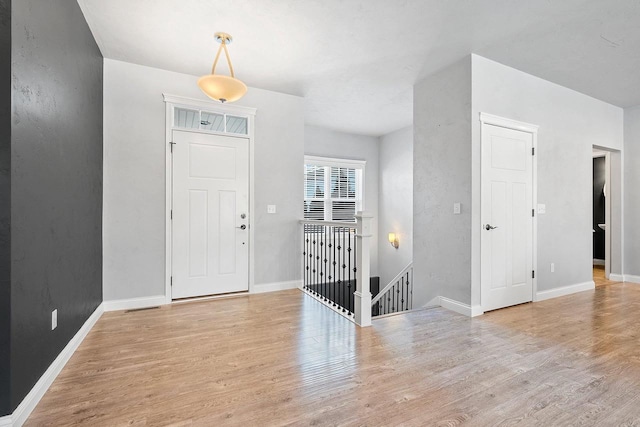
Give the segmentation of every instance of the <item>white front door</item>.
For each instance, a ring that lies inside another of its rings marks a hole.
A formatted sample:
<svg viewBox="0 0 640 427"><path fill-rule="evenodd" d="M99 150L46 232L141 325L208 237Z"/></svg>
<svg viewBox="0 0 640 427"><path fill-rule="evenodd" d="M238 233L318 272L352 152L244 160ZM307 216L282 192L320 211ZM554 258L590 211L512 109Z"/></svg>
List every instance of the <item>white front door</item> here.
<svg viewBox="0 0 640 427"><path fill-rule="evenodd" d="M533 159L532 153L533 137L531 133L500 127L484 123L482 127L482 152L481 215L482 219L481 244L481 302L483 310L487 311L531 301L533 296Z"/></svg>
<svg viewBox="0 0 640 427"><path fill-rule="evenodd" d="M249 199L249 139L243 138L173 130L173 134L172 269L172 299L218 294L248 290L249 218Z"/></svg>

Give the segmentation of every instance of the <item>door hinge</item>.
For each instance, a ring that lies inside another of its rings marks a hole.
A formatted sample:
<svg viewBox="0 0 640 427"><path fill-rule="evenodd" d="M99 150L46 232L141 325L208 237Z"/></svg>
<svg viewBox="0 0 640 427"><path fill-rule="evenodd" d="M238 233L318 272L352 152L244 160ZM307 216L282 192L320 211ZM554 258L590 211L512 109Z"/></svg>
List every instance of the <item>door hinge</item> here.
<svg viewBox="0 0 640 427"><path fill-rule="evenodd" d="M173 217L173 212L174 211L170 210L170 218L172 221Z"/></svg>
<svg viewBox="0 0 640 427"><path fill-rule="evenodd" d="M532 155L535 155L535 147L532 147Z"/></svg>
<svg viewBox="0 0 640 427"><path fill-rule="evenodd" d="M173 284L173 279L171 275L170 280L170 285L172 288Z"/></svg>
<svg viewBox="0 0 640 427"><path fill-rule="evenodd" d="M172 154L173 152L173 146L177 143L173 142L168 143L170 144L170 148Z"/></svg>
<svg viewBox="0 0 640 427"><path fill-rule="evenodd" d="M535 278L535 270L532 270L532 278Z"/></svg>
<svg viewBox="0 0 640 427"><path fill-rule="evenodd" d="M532 209L532 217L536 216L535 215L535 209Z"/></svg>

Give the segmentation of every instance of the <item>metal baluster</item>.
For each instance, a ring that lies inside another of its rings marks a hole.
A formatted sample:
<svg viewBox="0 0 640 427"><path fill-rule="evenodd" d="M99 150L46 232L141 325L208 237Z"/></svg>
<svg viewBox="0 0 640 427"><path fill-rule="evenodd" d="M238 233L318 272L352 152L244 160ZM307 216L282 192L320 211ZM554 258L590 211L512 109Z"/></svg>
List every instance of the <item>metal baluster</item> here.
<svg viewBox="0 0 640 427"><path fill-rule="evenodd" d="M342 288L341 297L341 301L342 312L346 312L345 306L346 294L346 285L345 283L347 278L345 269L346 263L346 242L345 229L346 228L342 227L342 241L341 245L343 250L342 251L342 262L341 266L343 283Z"/></svg>
<svg viewBox="0 0 640 427"><path fill-rule="evenodd" d="M322 295L323 301L326 301L326 295L324 291L324 284L323 257L324 245L323 234L323 230L324 226L320 226L319 229L319 234L318 232L320 242L319 253L318 258L319 256L319 279L320 281L319 286L319 290Z"/></svg>
<svg viewBox="0 0 640 427"><path fill-rule="evenodd" d="M341 259L342 248L341 239L341 230L338 226L336 231L337 243L337 255L336 266L337 270L336 274L338 278L337 282L336 303L337 307L340 308L340 304L341 300L340 301L342 290L342 284L343 276L342 278Z"/></svg>
<svg viewBox="0 0 640 427"><path fill-rule="evenodd" d="M313 271L314 291L317 297L318 291L318 284L317 253L318 249L317 238L317 226L314 226L313 231Z"/></svg>
<svg viewBox="0 0 640 427"><path fill-rule="evenodd" d="M408 271L406 274L405 284L406 288L406 300L407 298L406 310L410 310L409 303L409 296L408 291L409 293L408 286L408 281L409 283L408 275ZM404 276L403 277L404 279Z"/></svg>
<svg viewBox="0 0 640 427"><path fill-rule="evenodd" d="M310 231L311 248L310 253L311 254L310 261L311 274L310 281L310 287L313 293L315 289L313 285L314 285L315 279L315 239L315 226L311 226Z"/></svg>
<svg viewBox="0 0 640 427"><path fill-rule="evenodd" d="M314 256L315 264L315 271L316 269L315 276L316 285L315 287L317 296L321 297L320 278L320 241L319 226L315 226L315 234L316 248Z"/></svg>
<svg viewBox="0 0 640 427"><path fill-rule="evenodd" d="M396 282L392 288L392 306L391 311L392 313L396 312L397 304L397 298L396 285L397 287L399 282Z"/></svg>
<svg viewBox="0 0 640 427"><path fill-rule="evenodd" d="M353 268L354 276L354 281L353 292L351 293L353 312L355 312L355 298L354 293L357 289L357 248L356 233L357 229L354 229L353 238L353 256L354 264ZM369 280L369 289L370 287L370 278Z"/></svg>
<svg viewBox="0 0 640 427"><path fill-rule="evenodd" d="M410 307L412 310L412 294L413 296L412 290L413 286L412 284L413 276L409 274L411 271L412 274L412 270L410 270L410 272L407 272L407 275L408 289L410 293ZM411 279L411 283L409 283L409 278Z"/></svg>
<svg viewBox="0 0 640 427"><path fill-rule="evenodd" d="M404 301L405 303L404 294L404 275L402 278L402 282L400 287L401 291L400 296L401 294L401 300L400 307L399 311L403 311L405 310L405 306Z"/></svg>
<svg viewBox="0 0 640 427"><path fill-rule="evenodd" d="M330 240L328 237L328 233L329 231L328 226L324 226L324 254L323 265L324 267L325 301L329 301L330 294L329 289L330 287L328 281L328 277L330 277L330 273L328 263L328 255L329 247L328 247Z"/></svg>
<svg viewBox="0 0 640 427"><path fill-rule="evenodd" d="M307 228L306 224L305 224L303 233L305 242L304 244L305 246L304 260L305 274L305 282L304 286L308 291L309 279L309 265L308 261L309 247L309 241L307 232Z"/></svg>
<svg viewBox="0 0 640 427"><path fill-rule="evenodd" d="M336 252L337 240L336 235L337 237L336 227L332 227L333 237L333 257L332 261L333 269L333 292L332 297L333 305L335 308L337 299L336 284Z"/></svg>
<svg viewBox="0 0 640 427"><path fill-rule="evenodd" d="M348 241L347 252L347 269L348 267L347 274L348 274L347 299L346 306L347 312L351 312L352 287L351 274L351 229L347 227L347 237Z"/></svg>

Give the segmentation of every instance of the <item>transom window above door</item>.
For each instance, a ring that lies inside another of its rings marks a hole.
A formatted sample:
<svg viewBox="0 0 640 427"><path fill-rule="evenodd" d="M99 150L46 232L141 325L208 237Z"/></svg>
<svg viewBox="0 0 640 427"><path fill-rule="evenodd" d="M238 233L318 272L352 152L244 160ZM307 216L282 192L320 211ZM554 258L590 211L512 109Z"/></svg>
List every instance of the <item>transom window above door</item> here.
<svg viewBox="0 0 640 427"><path fill-rule="evenodd" d="M211 112L203 110L175 107L174 112L174 120L173 127L182 129L207 131L211 132L244 135L248 134L248 121L247 117L236 116L223 113Z"/></svg>
<svg viewBox="0 0 640 427"><path fill-rule="evenodd" d="M341 221L355 222L354 214L359 211L363 210L364 203L363 196L364 169L365 161L349 160L310 156L305 156L304 173L304 219L312 220Z"/></svg>

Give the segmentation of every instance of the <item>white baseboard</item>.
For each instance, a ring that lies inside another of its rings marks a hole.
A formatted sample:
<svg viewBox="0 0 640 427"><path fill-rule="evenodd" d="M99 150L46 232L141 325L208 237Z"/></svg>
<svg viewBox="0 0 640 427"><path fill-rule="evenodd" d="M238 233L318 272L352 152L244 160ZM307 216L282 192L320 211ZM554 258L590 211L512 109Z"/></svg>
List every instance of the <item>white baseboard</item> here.
<svg viewBox="0 0 640 427"><path fill-rule="evenodd" d="M622 281L634 284L640 284L640 276L634 275L624 275L624 280Z"/></svg>
<svg viewBox="0 0 640 427"><path fill-rule="evenodd" d="M441 307L440 301L440 297L439 296L434 298L433 299L423 306L423 308L430 308L437 307Z"/></svg>
<svg viewBox="0 0 640 427"><path fill-rule="evenodd" d="M163 295L160 296L143 297L127 299L104 301L104 311L106 312L122 310L127 310L145 308L154 307L166 304L166 297Z"/></svg>
<svg viewBox="0 0 640 427"><path fill-rule="evenodd" d="M476 306L471 306L471 317L474 317L479 316L484 314L484 312L481 306L479 305L474 305Z"/></svg>
<svg viewBox="0 0 640 427"><path fill-rule="evenodd" d="M593 261L593 265L604 266L605 264L605 260L599 259L595 259L594 257Z"/></svg>
<svg viewBox="0 0 640 427"><path fill-rule="evenodd" d="M18 427L22 426L41 399L45 393L89 332L101 316L104 311L104 305L100 304L93 313L60 353L11 415L0 418L0 426L9 426Z"/></svg>
<svg viewBox="0 0 640 427"><path fill-rule="evenodd" d="M475 317L483 314L484 312L480 306L471 306L467 304L463 303L444 297L439 297L440 302L439 305L444 308L458 313L470 317Z"/></svg>
<svg viewBox="0 0 640 427"><path fill-rule="evenodd" d="M252 293L261 293L278 291L291 289L302 288L302 280L292 280L294 281L278 282L262 284L256 284L254 285Z"/></svg>
<svg viewBox="0 0 640 427"><path fill-rule="evenodd" d="M617 274L611 273L609 277L610 282L611 281L622 282L624 281L624 276L620 274Z"/></svg>
<svg viewBox="0 0 640 427"><path fill-rule="evenodd" d="M540 291L536 293L536 297L535 301L541 301L554 298L568 295L579 292L591 290L595 289L595 284L592 280L588 282L580 283L572 285L566 286L544 291Z"/></svg>

